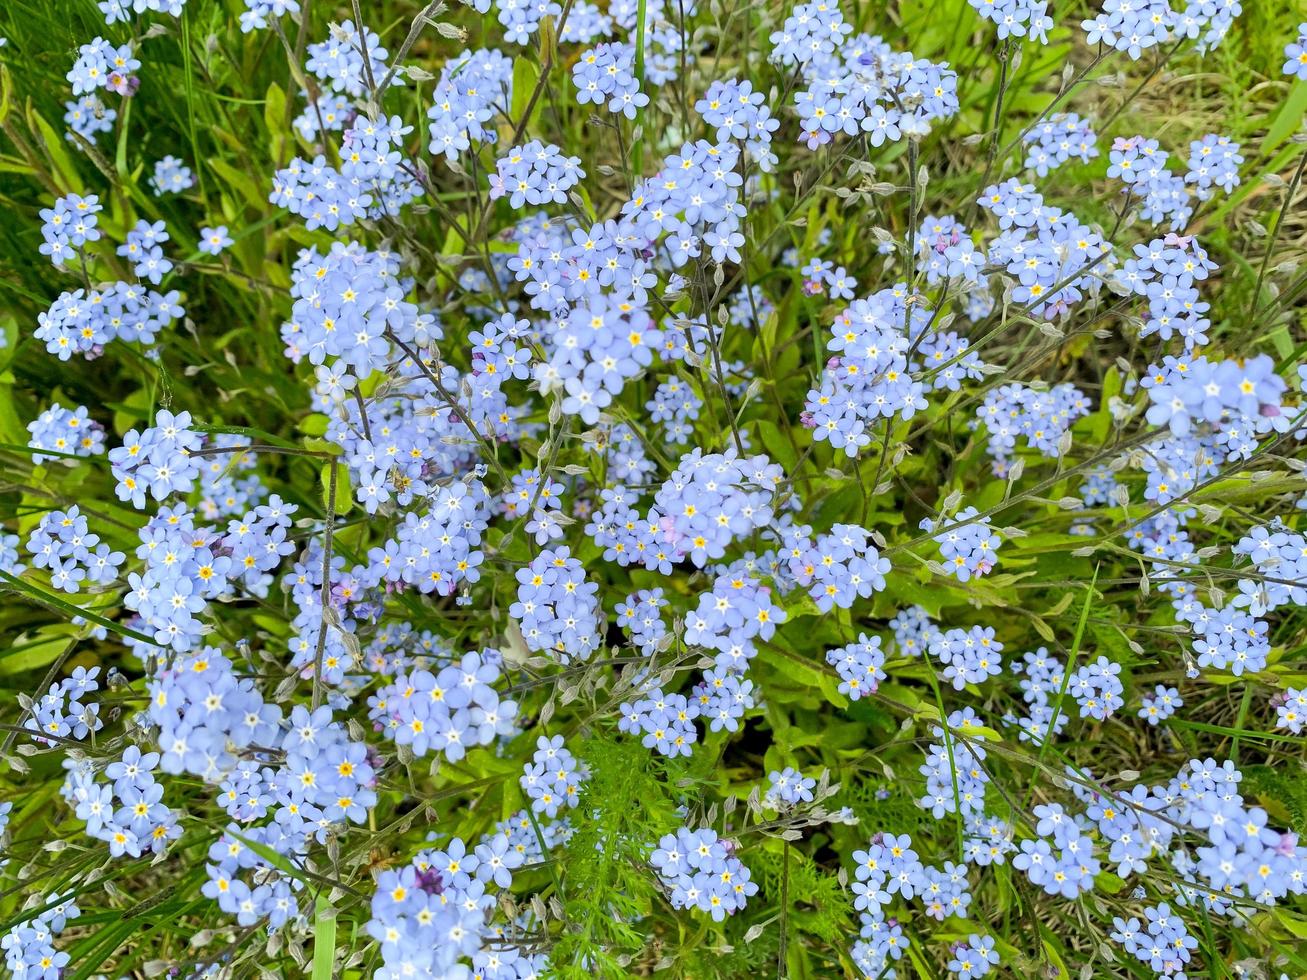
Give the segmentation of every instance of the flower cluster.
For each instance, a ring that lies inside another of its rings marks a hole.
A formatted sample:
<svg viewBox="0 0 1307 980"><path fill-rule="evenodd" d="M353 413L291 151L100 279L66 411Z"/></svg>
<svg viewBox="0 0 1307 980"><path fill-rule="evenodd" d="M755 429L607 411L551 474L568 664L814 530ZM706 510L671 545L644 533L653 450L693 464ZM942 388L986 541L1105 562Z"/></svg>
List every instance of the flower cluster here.
<svg viewBox="0 0 1307 980"><path fill-rule="evenodd" d="M321 42L307 46L308 59L305 64L306 69L332 89L356 97L362 96L371 79L379 81L386 75L388 52L380 44L376 34L366 27L358 29L350 19L330 26L329 37Z"/></svg>
<svg viewBox="0 0 1307 980"><path fill-rule="evenodd" d="M81 139L92 143L99 133L112 131L117 118L117 111L105 105L98 94L92 93L66 102L64 120L69 129L65 139L75 144Z"/></svg>
<svg viewBox="0 0 1307 980"><path fill-rule="evenodd" d="M39 744L52 744L53 739L84 739L103 728L103 723L99 717L99 705L93 702L82 703L87 696L99 690L99 668L86 669L79 667L67 678L56 683L34 703L24 725L26 729L40 734L32 736Z"/></svg>
<svg viewBox="0 0 1307 980"><path fill-rule="evenodd" d="M178 194L194 186L195 178L192 170L179 159L170 154L156 162L150 181L150 185L156 195Z"/></svg>
<svg viewBox="0 0 1307 980"><path fill-rule="evenodd" d="M107 766L104 772L107 782L100 782L89 768L81 766L70 767L62 789L63 797L74 810L78 819L86 822L86 835L107 843L111 857L139 857L144 852L163 854L171 840L180 837L182 830L178 822L178 814L162 802L164 789L153 774L161 756L155 752L142 753L134 744L125 749L120 759Z"/></svg>
<svg viewBox="0 0 1307 980"><path fill-rule="evenodd" d="M498 20L505 30L504 35L506 41L524 45L528 43L531 35L536 33L544 17L548 16L557 18L562 12L562 6L552 0L538 0L531 2L524 0L498 0L497 5L499 9ZM487 5L485 0L479 0L478 6Z"/></svg>
<svg viewBox="0 0 1307 980"><path fill-rule="evenodd" d="M635 45L630 43L605 43L583 54L573 67L572 74L573 83L577 90L577 99L580 104L606 105L609 112L620 114L629 119L635 119L637 110L649 104L649 96L639 90L639 83L635 75Z"/></svg>
<svg viewBox="0 0 1307 980"><path fill-rule="evenodd" d="M898 285L851 304L833 323L827 349L835 353L825 365L819 386L809 391L802 423L813 430L813 439L830 443L852 458L872 442L869 427L886 419L909 419L927 407L924 382L913 378L914 365L909 356L932 322L930 310L916 297L909 303L906 286Z"/></svg>
<svg viewBox="0 0 1307 980"><path fill-rule="evenodd" d="M1191 960L1191 951L1197 948L1197 942L1188 932L1183 920L1174 914L1169 903L1161 902L1157 906L1145 908L1146 927L1135 917L1126 918L1116 917L1112 939L1160 976L1173 977L1184 976L1185 965Z"/></svg>
<svg viewBox="0 0 1307 980"><path fill-rule="evenodd" d="M368 698L369 716L375 729L398 745L406 746L418 758L437 751L454 763L462 759L468 750L491 743L498 737L512 732L517 710L516 701L501 700L493 685L501 678L500 657L497 651L488 650L479 654L471 653L435 672L419 667L409 672L398 674L392 682L381 686Z"/></svg>
<svg viewBox="0 0 1307 980"><path fill-rule="evenodd" d="M101 290L78 289L61 294L47 311L41 313L33 336L44 343L48 352L65 361L77 352L90 360L99 356L110 341L119 340L152 344L159 334L184 315L176 291L163 294L124 282L117 282Z"/></svg>
<svg viewBox="0 0 1307 980"><path fill-rule="evenodd" d="M181 17L187 0L98 0L97 5L104 16L107 24L130 21L132 15L138 16L147 12L158 12L168 14L174 17ZM292 4L295 0L289 0Z"/></svg>
<svg viewBox="0 0 1307 980"><path fill-rule="evenodd" d="M1105 657L1099 656L1093 661L1077 669L1070 677L1068 692L1078 703L1081 716L1092 718L1100 721L1105 720L1124 704L1122 696L1123 686L1120 680L1121 666Z"/></svg>
<svg viewBox="0 0 1307 980"><path fill-rule="evenodd" d="M41 210L43 243L40 248L41 253L48 255L55 266L61 266L89 243L99 240L101 233L97 226L99 213L103 211L97 196L93 195L84 198L74 193L56 199L53 208Z"/></svg>
<svg viewBox="0 0 1307 980"><path fill-rule="evenodd" d="M65 511L53 510L44 514L26 541L26 549L32 556L31 567L48 570L50 584L59 591L76 593L86 586L112 583L119 567L125 560L123 553L114 551L108 543L101 541L100 535L91 531L86 516L81 513L78 505L73 505Z"/></svg>
<svg viewBox="0 0 1307 980"><path fill-rule="evenodd" d="M1085 163L1098 156L1097 137L1088 122L1075 113L1058 113L1022 135L1023 142L1030 146L1024 165L1026 169L1033 169L1039 177L1043 177L1070 159L1075 158ZM996 8L997 4L990 4L991 11Z"/></svg>
<svg viewBox="0 0 1307 980"><path fill-rule="evenodd" d="M88 409L84 406L68 409L55 402L27 426L30 437L28 444L31 449L50 451L33 453L31 459L37 464L50 460L71 457L92 457L104 453L105 432L102 425L89 417Z"/></svg>
<svg viewBox="0 0 1307 980"><path fill-rule="evenodd" d="M161 501L174 493L186 493L192 488L200 470L199 463L192 453L200 448L201 436L191 429L191 415L185 411L177 415L162 409L156 416L155 425L140 432L131 429L124 437L122 445L110 451L109 460L112 465L119 499L128 501L139 510L145 506L147 492L155 501Z"/></svg>
<svg viewBox="0 0 1307 980"><path fill-rule="evenodd" d="M955 945L952 958L948 964L948 969L957 976L959 980L975 980L988 974L1000 961L1000 957L995 947L995 940L990 936L971 933L966 940Z"/></svg>
<svg viewBox="0 0 1307 980"><path fill-rule="evenodd" d="M983 576L992 571L997 562L997 552L1002 543L1000 536L992 528L988 519L974 507L969 506L959 511L951 518L923 518L919 526L930 535L938 546L943 568L960 581L965 582L976 576Z"/></svg>
<svg viewBox="0 0 1307 980"><path fill-rule="evenodd" d="M713 732L721 731L736 732L747 711L756 706L753 681L737 673L725 670L710 669L704 672L701 682L693 690L693 703L697 704L699 716L707 720L709 730Z"/></svg>
<svg viewBox="0 0 1307 980"><path fill-rule="evenodd" d="M1060 734L1067 724L1067 716L1061 705L1065 696L1065 665L1061 660L1050 655L1044 646L1033 651L1024 653L1021 660L1012 662L1011 672L1022 678L1019 683L1029 713L1023 718L1009 712L1004 718L1005 724L1018 726L1018 738L1040 745L1051 735Z"/></svg>
<svg viewBox="0 0 1307 980"><path fill-rule="evenodd" d="M575 807L578 801L578 789L586 777L575 758L564 746L562 735L551 738L542 737L537 740L537 749L519 781L530 801L532 811L550 818L556 817L560 809Z"/></svg>
<svg viewBox="0 0 1307 980"><path fill-rule="evenodd" d="M890 572L890 560L881 557L876 548L870 544L870 534L864 529L855 525L837 524L829 531L792 549L789 570L798 585L807 588L812 599L822 612L828 612L833 608L849 609L859 597L865 599L886 587L885 575Z"/></svg>
<svg viewBox="0 0 1307 980"><path fill-rule="evenodd" d="M994 460L995 475L1004 475L1012 464L1010 460L1017 450L1017 438L1025 439L1025 447L1049 458L1059 458L1066 453L1071 436L1070 431L1075 422L1089 412L1090 405L1083 393L1072 384L1064 383L1047 390L1039 390L1019 384L1003 385L987 394L976 414L977 423L983 425L990 436L985 449Z"/></svg>
<svg viewBox="0 0 1307 980"><path fill-rule="evenodd" d="M786 611L775 603L771 590L756 579L745 575L722 575L715 578L712 590L700 594L697 607L686 620L684 638L687 644L702 646L716 652L716 670L742 671L757 652L757 642L771 639L777 627L788 619Z"/></svg>
<svg viewBox="0 0 1307 980"><path fill-rule="evenodd" d="M1036 837L1021 841L1020 852L1013 857L1012 864L1015 869L1024 872L1031 884L1044 889L1047 893L1065 898L1075 898L1093 888L1093 879L1102 868L1094 854L1092 840L1059 803L1035 806L1033 813L1037 821L1035 827Z"/></svg>
<svg viewBox="0 0 1307 980"><path fill-rule="evenodd" d="M875 693L881 681L887 678L884 668L885 660L880 637L862 634L857 642L838 649L827 651L826 659L836 670L840 678L839 691L853 701Z"/></svg>
<svg viewBox="0 0 1307 980"><path fill-rule="evenodd" d="M1290 687L1278 698L1279 702L1276 706L1276 727L1283 728L1295 735L1301 734L1307 724L1307 690L1298 689Z"/></svg>
<svg viewBox="0 0 1307 980"><path fill-rule="evenodd" d="M1101 291L1101 276L1094 273L1096 266L1108 259L1113 249L1100 233L1083 224L1073 213L1047 204L1035 187L1013 178L986 188L976 203L994 216L1000 229L987 250L988 266L1002 269L1015 280L1010 299L1034 315L1051 321L1068 315L1075 305Z"/></svg>
<svg viewBox="0 0 1307 980"><path fill-rule="evenodd" d="M1239 166L1245 160L1240 154L1240 145L1226 136L1219 134L1208 134L1201 139L1191 142L1188 163L1188 171L1185 176L1185 184L1194 184L1196 196L1201 200L1209 200L1213 194L1212 188L1217 187L1229 194L1240 183Z"/></svg>
<svg viewBox="0 0 1307 980"><path fill-rule="evenodd" d="M784 770L770 772L768 779L768 787L763 797L763 804L773 810L781 810L814 801L813 790L817 784L817 779L804 776L793 768L788 767Z"/></svg>
<svg viewBox="0 0 1307 980"><path fill-rule="evenodd" d="M460 960L470 957L476 974L493 980L540 976L546 967L548 958L512 943L506 934L509 921L489 923L487 917L496 907L496 893L507 890L513 883L514 873L527 860L541 860L540 847L561 844L564 836L553 823L541 827L520 813L470 845L457 836L444 843L442 849L423 849L403 868L382 870L376 877L376 889L371 900L367 932L380 943L382 954L381 976L447 975L460 971Z"/></svg>
<svg viewBox="0 0 1307 980"><path fill-rule="evenodd" d="M564 204L567 200L567 192L586 176L578 157L565 157L554 144L545 145L536 139L520 147L515 147L497 161L497 173L490 176L490 198L494 199L508 195L512 207L520 208L525 204L536 206L551 203Z"/></svg>
<svg viewBox="0 0 1307 980"><path fill-rule="evenodd" d="M1283 969L1274 934L1307 899L1307 849L1282 822L1295 815L1307 693L1300 683L1307 558L1301 452L1306 391L1287 218L1300 180L1233 200L1246 161L1293 170L1297 144L1261 97L1243 121L1173 127L1189 145L1164 147L1137 96L1162 66L1219 45L1240 12L1238 0L1107 0L1081 24L1088 68L1046 85L1054 23L1047 0L968 0L979 19L889 44L884 12L814 0L749 25L693 1L479 0L388 24L341 21L304 0L245 0L239 22L197 21L185 0L96 0L112 38L80 43L64 90L5 118L7 198L30 225L4 260L15 312L0 325L0 451L6 459L0 565L13 641L0 672L17 695L4 783L34 803L0 803L6 863L50 870L0 939L12 975L54 980L88 949L116 974L136 967L200 979L232 970L329 973L520 980L563 972L622 973L685 912L704 913L695 943L662 944L659 972L735 975L754 969L777 904L818 913L788 916L782 946L831 949L868 980L908 969L971 980L992 974L1022 938L977 928L1015 873L1025 912L1049 923L1034 953L1073 972L1109 938L1147 973L1179 978L1254 954ZM125 957L107 942L126 901L95 869L107 849L112 874L165 896L191 942ZM45 799L89 841L91 864L31 859L72 845L36 834ZM69 65L26 30L5 78ZM840 940L840 862L853 853L852 923ZM1307 24L1285 49L1285 75L1307 80ZM1098 115L1086 84L1129 80L1110 115ZM1187 64L1166 82L1186 95L1208 74ZM78 917L76 945L61 953L54 940ZM1074 906L1074 942L1053 927ZM236 133L258 134L235 167ZM162 96L185 84L180 117Z"/></svg>
<svg viewBox="0 0 1307 980"><path fill-rule="evenodd" d="M896 52L880 39L861 35L850 37L853 31L836 5L809 3L797 5L780 30L772 34L773 59L785 65L796 64L809 86L794 93L805 145L812 150L831 142L839 134L850 136L864 134L874 147L903 138L920 138L929 133L932 123L952 117L958 110L957 75L949 66L914 57L911 52Z"/></svg>
<svg viewBox="0 0 1307 980"><path fill-rule="evenodd" d="M246 9L240 15L240 26L243 33L249 33L255 30L267 29L271 21L289 14L296 14L300 12L300 0L245 0Z"/></svg>
<svg viewBox="0 0 1307 980"><path fill-rule="evenodd" d="M529 650L550 652L562 663L589 659L599 647L602 613L596 598L598 586L587 580L580 561L572 556L567 546L544 551L527 567L517 573L517 600L510 609L510 613L519 623L522 636Z"/></svg>
<svg viewBox="0 0 1307 980"><path fill-rule="evenodd" d="M995 630L991 627L974 626L967 630L952 629L934 634L928 649L930 656L945 665L941 676L950 682L956 690L961 690L968 684L979 684L1002 672L1002 660L999 655L1004 646L995 639Z"/></svg>
<svg viewBox="0 0 1307 980"><path fill-rule="evenodd" d="M642 590L627 597L617 608L617 622L631 637L633 643L646 655L652 655L662 646L669 635L666 622L660 613L668 604L661 587L650 590Z"/></svg>
<svg viewBox="0 0 1307 980"><path fill-rule="evenodd" d="M0 938L0 949L4 950L6 968L13 977L51 978L60 976L69 966L71 959L70 953L55 948L52 941L64 931L70 921L79 918L82 914L73 897L51 894L44 897L41 911L31 918L16 924Z"/></svg>
<svg viewBox="0 0 1307 980"><path fill-rule="evenodd" d="M1002 39L1027 37L1047 43L1047 32L1053 25L1053 21L1047 14L1048 5L1047 0L969 0L970 5L983 17L996 25L998 37Z"/></svg>
<svg viewBox="0 0 1307 980"><path fill-rule="evenodd" d="M650 863L669 892L669 899L674 907L709 913L715 921L720 921L744 908L749 897L757 893L759 885L751 880L749 869L735 856L733 843L722 839L710 829L693 830L683 827L674 833L663 836L650 857Z"/></svg>
<svg viewBox="0 0 1307 980"><path fill-rule="evenodd" d="M718 145L734 140L744 140L748 157L756 161L763 172L768 172L775 166L776 158L771 149L772 135L780 126L780 121L774 118L762 92L755 91L751 81L732 79L714 81L695 105L695 110L709 126L715 127Z"/></svg>
<svg viewBox="0 0 1307 980"><path fill-rule="evenodd" d="M135 57L132 45L126 44L117 47L100 36L90 42L79 47L79 55L66 77L72 87L73 96L79 96L94 93L99 89L106 89L117 94L127 96L134 94L139 85L139 80L133 73L141 67L141 62Z"/></svg>
<svg viewBox="0 0 1307 980"><path fill-rule="evenodd" d="M1143 695L1143 704L1137 715L1146 720L1150 725L1155 727L1173 715L1185 703L1176 688L1158 684L1151 693Z"/></svg>

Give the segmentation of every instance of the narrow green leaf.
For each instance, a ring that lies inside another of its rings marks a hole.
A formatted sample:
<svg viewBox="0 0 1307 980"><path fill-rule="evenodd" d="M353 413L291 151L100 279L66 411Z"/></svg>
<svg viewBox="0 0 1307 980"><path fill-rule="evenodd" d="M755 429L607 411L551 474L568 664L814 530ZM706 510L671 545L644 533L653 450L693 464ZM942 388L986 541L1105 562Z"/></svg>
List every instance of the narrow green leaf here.
<svg viewBox="0 0 1307 980"><path fill-rule="evenodd" d="M538 67L530 60L523 56L518 56L514 61L511 113L510 117L517 126L524 117L530 98L538 83L540 75ZM531 120L527 120L525 128L529 129ZM532 118L538 109L532 109Z"/></svg>
<svg viewBox="0 0 1307 980"><path fill-rule="evenodd" d="M351 483L348 468L342 463L328 463L323 465L320 475L320 480L322 487L322 497L324 510L331 506L330 493L330 466L336 466L336 484L334 506L337 517L348 513L352 505L352 494Z"/></svg>
<svg viewBox="0 0 1307 980"><path fill-rule="evenodd" d="M1293 134L1302 123L1307 112L1307 82L1298 79L1292 86L1288 96L1270 125L1263 143L1264 149L1269 152L1277 148Z"/></svg>
<svg viewBox="0 0 1307 980"><path fill-rule="evenodd" d="M33 130L39 133L52 164L58 175L63 186L67 191L80 192L83 185L75 165L67 150L66 142L45 119L34 111L29 102L28 111L28 118Z"/></svg>
<svg viewBox="0 0 1307 980"><path fill-rule="evenodd" d="M153 646L160 646L152 638L104 617L83 607L73 604L40 589L4 570L0 570L0 578L21 592L52 609L62 612L71 617L79 617L103 627L113 632Z"/></svg>
<svg viewBox="0 0 1307 980"><path fill-rule="evenodd" d="M337 914L335 909L320 897L317 903L314 927L314 937L311 980L331 980L337 929Z"/></svg>

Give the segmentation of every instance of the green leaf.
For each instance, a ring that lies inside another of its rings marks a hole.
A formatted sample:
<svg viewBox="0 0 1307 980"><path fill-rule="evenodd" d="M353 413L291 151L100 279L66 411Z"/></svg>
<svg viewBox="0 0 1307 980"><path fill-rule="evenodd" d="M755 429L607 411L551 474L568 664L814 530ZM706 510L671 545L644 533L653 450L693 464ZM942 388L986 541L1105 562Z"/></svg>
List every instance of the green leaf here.
<svg viewBox="0 0 1307 980"><path fill-rule="evenodd" d="M266 92L264 107L264 120L270 132L275 133L283 127L286 105L286 99L285 92L276 82L272 82Z"/></svg>
<svg viewBox="0 0 1307 980"><path fill-rule="evenodd" d="M129 124L133 99L124 99L119 126L119 136L115 151L115 170L121 179L126 180L129 174L127 155L129 140Z"/></svg>
<svg viewBox="0 0 1307 980"><path fill-rule="evenodd" d="M515 125L520 125L527 110L528 102L539 81L540 75L538 67L529 59L520 55L514 61L511 113L510 117ZM528 130L541 104L539 98L532 110L530 119L526 120L525 126Z"/></svg>
<svg viewBox="0 0 1307 980"><path fill-rule="evenodd" d="M116 952L126 939L141 928L142 924L139 920L128 920L111 923L88 937L88 949L77 949L77 954L71 963L75 965L75 972L69 974L70 980L85 980L96 973L103 964Z"/></svg>
<svg viewBox="0 0 1307 980"><path fill-rule="evenodd" d="M1113 895L1117 894L1125 887L1125 883L1120 877L1109 871L1102 871L1094 877L1094 882L1096 889Z"/></svg>
<svg viewBox="0 0 1307 980"><path fill-rule="evenodd" d="M7 120L12 104L12 79L7 66L0 63L0 124Z"/></svg>
<svg viewBox="0 0 1307 980"><path fill-rule="evenodd" d="M1283 909L1275 909L1272 914L1278 923L1297 938L1307 940L1307 921L1295 914Z"/></svg>
<svg viewBox="0 0 1307 980"><path fill-rule="evenodd" d="M967 738L981 738L988 741L995 742L1002 742L1002 737L1000 733L993 728L971 724L964 724L954 729Z"/></svg>
<svg viewBox="0 0 1307 980"><path fill-rule="evenodd" d="M1275 149L1286 140L1298 129L1307 113L1307 82L1298 79L1292 86L1288 97L1283 104L1270 125L1262 146L1268 152Z"/></svg>
<svg viewBox="0 0 1307 980"><path fill-rule="evenodd" d="M330 420L327 416L321 413L310 413L297 426L298 430L307 436L314 437L322 437L325 433L329 424Z"/></svg>
<svg viewBox="0 0 1307 980"><path fill-rule="evenodd" d="M14 404L13 385L9 383L0 383L0 437L13 446L15 451L26 451L29 434Z"/></svg>
<svg viewBox="0 0 1307 980"><path fill-rule="evenodd" d="M67 151L66 142L45 119L34 111L29 102L28 109L28 118L32 128L41 135L45 148L65 190L79 193L83 185L76 167Z"/></svg>
<svg viewBox="0 0 1307 980"><path fill-rule="evenodd" d="M771 666L779 673L804 688L815 688L827 700L839 708L848 707L848 699L838 691L838 681L823 670L821 665L807 660L799 654L789 654L777 646L770 646L768 651L779 655L766 657Z"/></svg>
<svg viewBox="0 0 1307 980"><path fill-rule="evenodd" d="M330 476L330 466L336 466L335 512L337 516L345 515L352 507L352 492L348 468L344 464L338 463L323 464L320 474L324 510L331 506Z"/></svg>
<svg viewBox="0 0 1307 980"><path fill-rule="evenodd" d="M77 628L66 623L46 624L31 638L21 638L0 654L0 675L11 676L46 668L66 649L77 632Z"/></svg>
<svg viewBox="0 0 1307 980"><path fill-rule="evenodd" d="M1294 346L1288 330L1284 325L1280 325L1269 334L1269 338L1279 358L1283 360L1290 358L1294 350Z"/></svg>
<svg viewBox="0 0 1307 980"><path fill-rule="evenodd" d="M768 420L761 419L756 422L760 438L764 447L769 455L783 466L787 473L794 477L797 461L792 446L776 424Z"/></svg>
<svg viewBox="0 0 1307 980"><path fill-rule="evenodd" d="M318 897L314 927L314 936L311 980L331 980L334 956L337 927L337 912L324 898Z"/></svg>
<svg viewBox="0 0 1307 980"><path fill-rule="evenodd" d="M1052 965L1056 969L1058 980L1069 980L1070 975L1057 944L1053 939L1051 933L1041 928L1044 934L1042 938L1042 945Z"/></svg>
<svg viewBox="0 0 1307 980"><path fill-rule="evenodd" d="M73 604L40 589L4 570L0 570L0 578L31 598L70 617L80 617L116 633L153 646L160 646L152 638L104 617L83 607Z"/></svg>
<svg viewBox="0 0 1307 980"><path fill-rule="evenodd" d="M820 615L821 611L809 593L805 591L799 591L795 598L785 603L782 607L786 614L786 622L803 617Z"/></svg>
<svg viewBox="0 0 1307 980"><path fill-rule="evenodd" d="M208 164L223 180L229 186L239 191L245 203L255 209L262 210L266 203L266 192L249 176L219 157L215 155L208 158Z"/></svg>

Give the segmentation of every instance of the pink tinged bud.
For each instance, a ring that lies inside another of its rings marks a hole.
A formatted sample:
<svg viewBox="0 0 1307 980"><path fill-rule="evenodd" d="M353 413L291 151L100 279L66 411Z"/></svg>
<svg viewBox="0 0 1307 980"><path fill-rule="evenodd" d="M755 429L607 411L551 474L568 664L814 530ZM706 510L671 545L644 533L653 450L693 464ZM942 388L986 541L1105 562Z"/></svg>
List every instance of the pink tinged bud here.
<svg viewBox="0 0 1307 980"><path fill-rule="evenodd" d="M430 895L438 895L444 892L444 882L439 872L433 868L418 871L416 878L416 883L420 889Z"/></svg>
<svg viewBox="0 0 1307 980"><path fill-rule="evenodd" d="M674 520L669 516L665 516L659 519L659 527L663 534L663 539L665 543L674 544L679 540L680 536L675 527Z"/></svg>
<svg viewBox="0 0 1307 980"><path fill-rule="evenodd" d="M106 84L109 89L117 94L127 97L133 96L139 88L140 82L139 78L133 75L125 75L120 72L113 72L109 76Z"/></svg>
<svg viewBox="0 0 1307 980"><path fill-rule="evenodd" d="M820 294L824 291L822 283L814 279L809 279L804 281L802 289L805 295L812 296Z"/></svg>

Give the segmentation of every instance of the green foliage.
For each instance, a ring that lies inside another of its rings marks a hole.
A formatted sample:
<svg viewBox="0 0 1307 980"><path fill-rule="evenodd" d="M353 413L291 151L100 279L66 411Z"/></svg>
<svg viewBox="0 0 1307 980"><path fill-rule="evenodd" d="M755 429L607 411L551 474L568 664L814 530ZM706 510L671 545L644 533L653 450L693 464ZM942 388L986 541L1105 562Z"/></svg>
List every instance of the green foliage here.
<svg viewBox="0 0 1307 980"><path fill-rule="evenodd" d="M554 968L567 977L619 977L644 950L645 932L640 923L664 901L647 866L649 844L679 825L674 803L650 753L635 741L591 737L582 742L576 754L591 771L572 822L575 830L562 862L565 873L558 891L566 916L553 955Z"/></svg>

